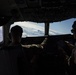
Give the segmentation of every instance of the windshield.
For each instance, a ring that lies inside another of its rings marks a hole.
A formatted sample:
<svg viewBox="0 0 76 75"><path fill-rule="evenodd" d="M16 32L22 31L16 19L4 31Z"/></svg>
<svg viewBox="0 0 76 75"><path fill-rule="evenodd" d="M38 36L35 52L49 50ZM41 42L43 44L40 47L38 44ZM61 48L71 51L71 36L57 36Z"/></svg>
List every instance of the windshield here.
<svg viewBox="0 0 76 75"><path fill-rule="evenodd" d="M49 35L58 35L67 34L71 34L72 25L75 20L76 22L76 18L71 18L73 19L70 19L58 22L50 23L49 28Z"/></svg>
<svg viewBox="0 0 76 75"><path fill-rule="evenodd" d="M40 36L44 36L44 23L40 23L30 22L23 21L25 22L16 22L13 24L12 24L10 28L16 25L18 25L22 27L23 28L23 32L22 37L31 37Z"/></svg>
<svg viewBox="0 0 76 75"><path fill-rule="evenodd" d="M0 27L0 42L4 41L3 40L3 29L1 25Z"/></svg>
<svg viewBox="0 0 76 75"><path fill-rule="evenodd" d="M23 33L22 37L33 37L44 36L45 34L45 24L44 23L40 23L25 21L21 22L14 22L14 24L12 24L10 28L16 25L18 25L22 27L23 29ZM76 18L71 18L73 19L70 19L58 22L54 22L49 24L49 35L59 35L68 34L72 34L71 31L73 22L76 20Z"/></svg>

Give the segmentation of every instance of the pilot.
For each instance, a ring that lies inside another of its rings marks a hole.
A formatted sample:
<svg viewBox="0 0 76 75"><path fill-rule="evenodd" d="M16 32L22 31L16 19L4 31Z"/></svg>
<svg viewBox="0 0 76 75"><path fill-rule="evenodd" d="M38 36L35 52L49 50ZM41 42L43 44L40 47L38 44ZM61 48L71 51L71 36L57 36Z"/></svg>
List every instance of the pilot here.
<svg viewBox="0 0 76 75"><path fill-rule="evenodd" d="M40 43L42 44L35 44L23 45L21 43L21 41L23 30L20 26L17 25L11 28L11 34L10 32L11 38L12 43L9 45L13 45L13 46L17 45L22 45L23 48L24 47L29 48L34 47L43 48L46 43L47 39L46 37L44 40Z"/></svg>
<svg viewBox="0 0 76 75"><path fill-rule="evenodd" d="M30 52L32 48L32 51L33 55L31 60L30 61L36 60L35 59L37 53L41 53L42 52L45 45L46 45L47 39L46 37L40 44L35 44L23 45L22 46L21 41L23 30L20 26L17 25L11 28L11 34L10 32L11 36L11 41L12 41L10 45L11 46L15 46L19 47L20 46L30 51L28 52Z"/></svg>
<svg viewBox="0 0 76 75"><path fill-rule="evenodd" d="M71 73L72 75L76 75L76 43L73 47L71 56L70 61ZM76 21L73 22L75 23L73 23L71 32L73 33L74 39L76 39Z"/></svg>

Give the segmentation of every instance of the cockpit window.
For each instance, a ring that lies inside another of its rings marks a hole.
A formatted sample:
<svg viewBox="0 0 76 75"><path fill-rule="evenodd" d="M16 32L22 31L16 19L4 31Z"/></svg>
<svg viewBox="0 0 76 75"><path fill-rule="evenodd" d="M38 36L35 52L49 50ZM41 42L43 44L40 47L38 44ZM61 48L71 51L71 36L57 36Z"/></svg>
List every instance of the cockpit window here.
<svg viewBox="0 0 76 75"><path fill-rule="evenodd" d="M14 22L14 24L12 24L10 28L16 25L18 25L22 27L23 29L23 33L22 37L31 37L40 36L44 36L44 23L39 23L31 22L27 22L23 21L25 22Z"/></svg>
<svg viewBox="0 0 76 75"><path fill-rule="evenodd" d="M49 28L49 35L58 35L67 34L71 34L72 25L75 20L76 22L76 18L71 18L73 19L70 19L59 22L50 23Z"/></svg>
<svg viewBox="0 0 76 75"><path fill-rule="evenodd" d="M3 29L1 25L0 27L0 42L4 41L3 40Z"/></svg>

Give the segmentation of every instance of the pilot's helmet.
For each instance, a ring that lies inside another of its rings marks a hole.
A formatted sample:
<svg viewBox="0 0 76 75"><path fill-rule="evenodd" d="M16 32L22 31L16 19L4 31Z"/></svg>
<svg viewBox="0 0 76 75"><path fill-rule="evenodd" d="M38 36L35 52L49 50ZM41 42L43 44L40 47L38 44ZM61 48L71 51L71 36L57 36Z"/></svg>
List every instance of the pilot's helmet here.
<svg viewBox="0 0 76 75"><path fill-rule="evenodd" d="M71 32L74 33L76 33L76 21L73 22L75 23L73 23Z"/></svg>

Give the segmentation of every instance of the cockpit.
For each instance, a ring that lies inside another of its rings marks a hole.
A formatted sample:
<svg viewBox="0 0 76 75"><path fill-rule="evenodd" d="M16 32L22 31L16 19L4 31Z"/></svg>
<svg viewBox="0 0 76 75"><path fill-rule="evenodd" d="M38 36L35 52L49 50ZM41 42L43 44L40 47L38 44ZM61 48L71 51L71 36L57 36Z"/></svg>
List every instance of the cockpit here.
<svg viewBox="0 0 76 75"><path fill-rule="evenodd" d="M72 26L74 21L76 21L76 10L75 5L76 7L76 1L74 0L68 0L70 1L64 0L50 0L52 1L44 0L0 0L0 50L0 60L2 61L0 64L2 71L1 69L0 75L6 75L4 74L11 75L31 75L29 74L36 75L44 75L44 74L48 75L52 74L53 75L73 75L70 73L69 64L68 62L72 52L72 49L69 48L67 44L68 43L72 43L70 44L74 45L76 41L76 39L74 39L73 35L71 32ZM21 39L21 45L20 43L18 47L5 47L8 46L12 41L11 42L11 37L10 35L11 31L10 31L12 27L16 26L17 25L21 27L22 27L23 31ZM17 61L18 59L18 63Z"/></svg>

